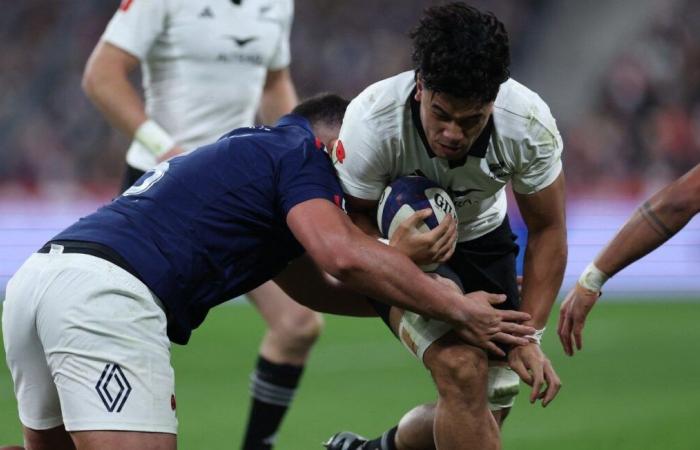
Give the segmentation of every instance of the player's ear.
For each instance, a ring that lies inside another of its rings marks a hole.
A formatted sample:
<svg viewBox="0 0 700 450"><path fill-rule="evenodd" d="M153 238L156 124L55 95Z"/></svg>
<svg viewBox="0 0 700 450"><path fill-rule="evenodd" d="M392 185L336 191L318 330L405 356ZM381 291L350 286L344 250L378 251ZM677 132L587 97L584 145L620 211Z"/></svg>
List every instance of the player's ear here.
<svg viewBox="0 0 700 450"><path fill-rule="evenodd" d="M418 102L420 102L423 94L424 88L424 86L420 76L418 75L416 78L416 91L414 96L414 100Z"/></svg>

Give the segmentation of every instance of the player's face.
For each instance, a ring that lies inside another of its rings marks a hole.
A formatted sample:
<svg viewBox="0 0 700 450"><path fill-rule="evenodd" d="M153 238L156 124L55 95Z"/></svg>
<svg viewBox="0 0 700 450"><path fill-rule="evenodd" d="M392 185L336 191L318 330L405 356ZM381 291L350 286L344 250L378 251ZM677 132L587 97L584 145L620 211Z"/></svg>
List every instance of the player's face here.
<svg viewBox="0 0 700 450"><path fill-rule="evenodd" d="M474 142L484 129L493 110L493 102L478 104L458 99L449 95L435 92L425 88L420 80L418 80L415 98L420 104L420 115L426 137L431 148L436 156L450 160L460 159L465 156Z"/></svg>

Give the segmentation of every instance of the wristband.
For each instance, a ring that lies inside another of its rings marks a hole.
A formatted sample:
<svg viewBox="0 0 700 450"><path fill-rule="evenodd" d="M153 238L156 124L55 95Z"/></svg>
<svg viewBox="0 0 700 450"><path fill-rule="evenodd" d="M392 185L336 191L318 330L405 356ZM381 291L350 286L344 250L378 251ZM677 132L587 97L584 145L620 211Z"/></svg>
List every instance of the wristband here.
<svg viewBox="0 0 700 450"><path fill-rule="evenodd" d="M603 285L610 277L604 273L597 268L594 263L590 263L583 272L580 277L578 281L579 285L591 291L596 293L600 292Z"/></svg>
<svg viewBox="0 0 700 450"><path fill-rule="evenodd" d="M138 127L135 133L134 138L145 147L154 155L157 157L165 153L175 146L175 140L155 121L148 119Z"/></svg>
<svg viewBox="0 0 700 450"><path fill-rule="evenodd" d="M546 329L546 327L543 328L535 331L535 333L531 335L524 336L524 338L535 344L540 345L543 335Z"/></svg>

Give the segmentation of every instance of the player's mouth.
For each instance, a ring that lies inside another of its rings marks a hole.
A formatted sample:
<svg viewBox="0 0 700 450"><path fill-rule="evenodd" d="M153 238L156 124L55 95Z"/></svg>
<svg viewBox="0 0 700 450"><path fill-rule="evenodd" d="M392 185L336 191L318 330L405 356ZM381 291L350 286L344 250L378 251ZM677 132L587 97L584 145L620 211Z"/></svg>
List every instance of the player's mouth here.
<svg viewBox="0 0 700 450"><path fill-rule="evenodd" d="M459 145L455 145L445 144L438 142L438 145L441 150L446 154L453 154L461 152L464 148L465 147Z"/></svg>

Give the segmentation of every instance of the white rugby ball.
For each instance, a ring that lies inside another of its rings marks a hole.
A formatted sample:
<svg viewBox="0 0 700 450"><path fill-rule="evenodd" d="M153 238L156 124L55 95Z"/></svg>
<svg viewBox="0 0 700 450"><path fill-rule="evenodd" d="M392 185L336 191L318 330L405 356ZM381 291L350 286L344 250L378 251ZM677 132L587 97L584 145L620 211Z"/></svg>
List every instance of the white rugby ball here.
<svg viewBox="0 0 700 450"><path fill-rule="evenodd" d="M398 226L415 212L420 210L429 208L433 210L433 214L420 223L417 229L421 232L426 232L438 226L449 213L457 223L456 210L453 201L444 189L434 181L421 176L403 176L393 181L390 185L386 187L379 201L377 215L378 226L383 238L390 239ZM425 271L432 271L437 268L438 264L420 266Z"/></svg>

